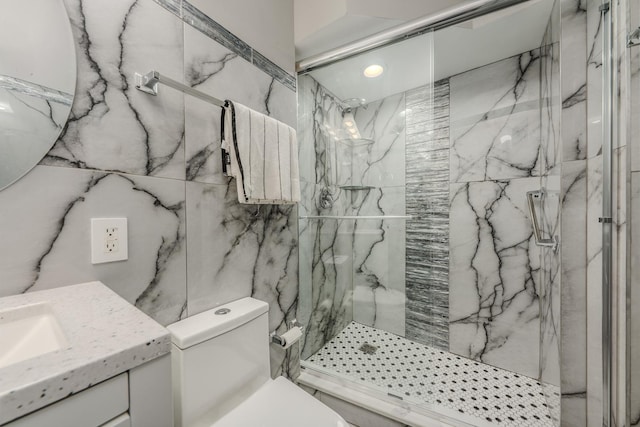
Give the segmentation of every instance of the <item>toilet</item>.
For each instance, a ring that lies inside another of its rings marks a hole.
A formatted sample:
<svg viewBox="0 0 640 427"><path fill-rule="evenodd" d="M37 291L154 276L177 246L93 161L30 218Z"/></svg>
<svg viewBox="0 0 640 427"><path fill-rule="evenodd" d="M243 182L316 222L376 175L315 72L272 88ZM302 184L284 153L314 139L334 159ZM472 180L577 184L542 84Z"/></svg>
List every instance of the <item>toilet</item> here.
<svg viewBox="0 0 640 427"><path fill-rule="evenodd" d="M252 298L244 298L193 316L168 326L172 339L172 375L175 427L348 427L346 421L325 405L283 377L272 380L270 374L268 316L268 304Z"/></svg>

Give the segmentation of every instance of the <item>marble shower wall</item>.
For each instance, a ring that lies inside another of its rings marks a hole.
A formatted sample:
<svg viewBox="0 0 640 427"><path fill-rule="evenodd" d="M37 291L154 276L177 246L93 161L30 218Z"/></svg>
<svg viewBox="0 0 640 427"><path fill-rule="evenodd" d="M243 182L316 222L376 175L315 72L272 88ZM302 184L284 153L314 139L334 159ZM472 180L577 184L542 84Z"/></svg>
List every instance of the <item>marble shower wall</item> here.
<svg viewBox="0 0 640 427"><path fill-rule="evenodd" d="M325 219L301 219L307 216L334 215L345 215L348 207L344 205L345 197L339 197L338 189L331 185L336 179L334 154L331 143L332 135L328 132L334 132L342 127L342 107L337 100L309 75L299 76L298 85L298 131L301 190L299 233L299 290L298 320L306 326L301 346L301 356L304 360L314 353L353 320L353 284L352 221Z"/></svg>
<svg viewBox="0 0 640 427"><path fill-rule="evenodd" d="M392 249L395 242L404 242L404 223L375 220L310 219L301 221L301 285L300 318L308 322L303 357L308 357L352 319L454 351L464 356L509 369L557 385L557 350L559 262L549 255L545 278L554 282L543 289L540 282L542 254L534 244L525 196L526 191L539 189L543 175L557 202L544 207L546 226L558 233L559 175L559 86L557 44L551 44L438 82L432 95L423 87L353 110L361 136L380 138L387 157L380 159L374 143L369 150L367 166L358 182L375 188L363 192L345 191L334 184L338 175L333 138L341 134L343 105L308 75L300 78L301 158L305 172L301 215L402 215L406 212L417 217L407 224L407 271L394 270L402 248ZM406 170L393 169L404 153L406 132ZM541 334L541 302L545 302L544 323ZM406 325L398 323L398 314L405 312ZM431 254L425 251L424 238L434 249ZM544 89L545 104L543 112L540 96ZM406 300L407 310L395 305ZM405 120L398 114L406 106ZM349 278L348 265L355 265Z"/></svg>
<svg viewBox="0 0 640 427"><path fill-rule="evenodd" d="M628 192L628 215L626 226L630 228L628 235L629 244L624 248L628 250L627 256L629 264L625 270L629 275L627 279L628 317L628 326L625 356L631 356L628 361L626 375L626 381L621 381L623 387L628 386L629 399L628 418L627 423L631 426L640 426L640 364L637 358L632 356L639 354L640 350L640 283L640 252L638 243L640 239L640 121L636 119L640 114L640 51L638 46L625 51L628 55L627 62L621 61L622 65L629 65L627 79L619 79L630 84L626 92L627 98L621 97L631 113L627 116L627 137L622 141L627 141L626 152L629 161L627 165L627 174L622 175L622 179L627 178ZM630 0L625 2L628 8L627 24L629 29L634 29L640 27L640 0ZM622 6L619 15L627 12ZM623 245L619 245L621 252Z"/></svg>
<svg viewBox="0 0 640 427"><path fill-rule="evenodd" d="M560 25L559 2L555 1L541 45L540 99L541 103L541 149L540 154L542 199L539 212L543 238L560 240L561 232L561 206L562 148L560 130L561 98L560 83ZM552 408L551 415L555 425L559 427L561 414L559 389L560 383L560 340L561 256L559 248L541 247L540 314L540 366L539 379L544 384L543 388L548 406Z"/></svg>
<svg viewBox="0 0 640 427"><path fill-rule="evenodd" d="M526 191L540 189L541 114L540 93L541 49L536 49L450 78L450 132L451 136L450 211L449 321L450 351L535 378L540 375L540 252L533 242L533 233L526 203Z"/></svg>
<svg viewBox="0 0 640 427"><path fill-rule="evenodd" d="M139 1L65 0L76 44L78 73L76 95L66 130L40 165L0 194L1 232L8 244L0 248L0 295L10 295L99 279L163 325L243 296L253 296L270 303L270 330L283 331L286 322L295 318L298 291L297 274L297 208L280 206L242 207L234 198L234 182L223 177L219 169L219 109L162 86L157 98L135 90L134 73L153 69L220 98L230 98L295 126L296 112L295 79L265 59L258 64L259 54L185 1ZM124 217L129 221L129 261L95 265L90 264L89 237L90 217ZM287 354L274 348L272 352L272 375L295 374L295 348Z"/></svg>
<svg viewBox="0 0 640 427"><path fill-rule="evenodd" d="M406 221L402 219L354 220L353 243L354 264L353 287L353 312L355 321L402 336L405 336L405 295ZM365 105L352 110L361 137L374 141L367 153L364 164L355 169L351 168L352 174L361 169L361 177L353 176L352 180L374 188L364 191L347 191L344 195L351 200L353 214L360 216L370 216L405 215L405 196L406 93L400 93ZM354 202L354 198L366 197L363 203ZM354 157L353 162L363 163Z"/></svg>
<svg viewBox="0 0 640 427"><path fill-rule="evenodd" d="M301 76L299 80L299 97L300 157L302 176L302 200L300 211L300 291L299 319L307 325L302 352L303 359L310 356L353 320L401 335L405 334L404 308L405 300L404 278L405 238L404 220L392 219L376 219L304 218L308 216L338 216L359 217L393 215L404 215L404 192L405 94L395 95L351 110L361 137L371 139L374 143L361 146L360 158L351 157L351 142L343 125L344 106L310 76Z"/></svg>
<svg viewBox="0 0 640 427"><path fill-rule="evenodd" d="M561 418L564 426L586 426L587 368L586 363L587 317L586 272L587 260L586 250L587 244L587 60L588 53L587 38L587 2L583 0L560 0L561 31L560 36L561 62L561 95L562 101L561 118L562 160L561 197L562 215L561 224L562 236L560 249L561 263L561 358L560 362L561 388Z"/></svg>
<svg viewBox="0 0 640 427"><path fill-rule="evenodd" d="M561 12L561 36L562 150L561 201L563 213L561 224L562 232L561 257L562 297L561 324L561 354L562 426L598 426L602 424L602 228L599 219L602 214L603 192L602 115L602 37L601 2L593 0L577 1L562 0L560 4ZM614 311L618 316L614 331L614 371L613 386L617 393L614 397L613 408L618 425L623 425L625 408L624 325L625 318L626 244L626 186L629 181L633 195L633 179L626 176L628 152L626 140L633 141L635 120L629 114L629 82L634 85L634 57L637 71L637 54L626 48L626 34L639 23L630 25L626 0L609 3L614 19L613 30L615 70L614 83L613 195L613 265ZM628 75L629 63L633 67Z"/></svg>

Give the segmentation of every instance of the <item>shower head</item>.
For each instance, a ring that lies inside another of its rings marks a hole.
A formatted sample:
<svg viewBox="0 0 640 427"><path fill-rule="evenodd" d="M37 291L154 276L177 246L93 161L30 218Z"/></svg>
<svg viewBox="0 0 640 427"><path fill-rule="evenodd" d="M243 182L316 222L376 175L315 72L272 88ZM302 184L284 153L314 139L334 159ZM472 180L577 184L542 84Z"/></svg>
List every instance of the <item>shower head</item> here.
<svg viewBox="0 0 640 427"><path fill-rule="evenodd" d="M364 106L366 101L364 98L349 98L341 101L341 107L342 105L344 111L349 113L352 109Z"/></svg>

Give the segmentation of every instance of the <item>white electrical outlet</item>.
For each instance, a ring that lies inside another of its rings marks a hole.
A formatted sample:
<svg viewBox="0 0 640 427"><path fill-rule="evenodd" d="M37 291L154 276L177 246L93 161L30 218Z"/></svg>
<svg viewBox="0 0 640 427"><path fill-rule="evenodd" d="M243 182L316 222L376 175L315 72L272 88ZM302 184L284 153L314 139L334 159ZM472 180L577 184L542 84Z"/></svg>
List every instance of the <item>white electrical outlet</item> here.
<svg viewBox="0 0 640 427"><path fill-rule="evenodd" d="M127 241L128 237L127 228L127 218L91 218L91 260L92 264L96 264L103 263L126 260L128 259L128 248Z"/></svg>

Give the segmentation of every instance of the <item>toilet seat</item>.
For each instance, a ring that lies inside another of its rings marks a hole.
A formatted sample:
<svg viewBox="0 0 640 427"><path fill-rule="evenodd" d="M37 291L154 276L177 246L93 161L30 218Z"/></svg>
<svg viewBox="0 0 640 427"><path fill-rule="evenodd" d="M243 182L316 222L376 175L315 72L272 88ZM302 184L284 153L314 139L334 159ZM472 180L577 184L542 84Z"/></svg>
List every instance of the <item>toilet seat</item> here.
<svg viewBox="0 0 640 427"><path fill-rule="evenodd" d="M270 380L250 397L216 422L211 427L309 427L348 427L346 421L335 412L282 376L274 380Z"/></svg>

